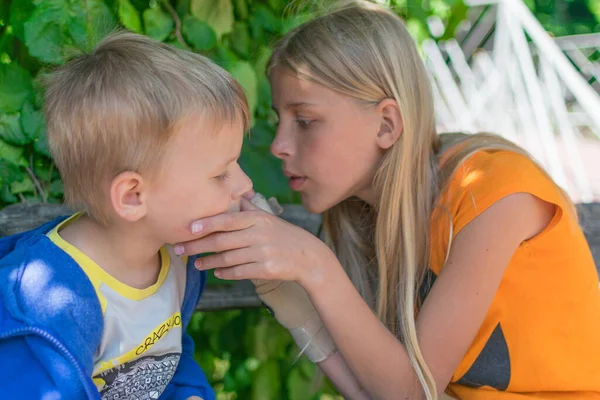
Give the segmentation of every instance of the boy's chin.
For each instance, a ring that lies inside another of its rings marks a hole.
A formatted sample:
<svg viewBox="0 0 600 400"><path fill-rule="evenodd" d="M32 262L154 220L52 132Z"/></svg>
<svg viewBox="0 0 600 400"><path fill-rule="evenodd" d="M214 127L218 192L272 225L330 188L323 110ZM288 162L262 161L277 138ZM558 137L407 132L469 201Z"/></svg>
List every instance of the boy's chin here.
<svg viewBox="0 0 600 400"><path fill-rule="evenodd" d="M241 211L241 205L242 204L238 203L231 206L230 207L226 212L227 213L233 213Z"/></svg>

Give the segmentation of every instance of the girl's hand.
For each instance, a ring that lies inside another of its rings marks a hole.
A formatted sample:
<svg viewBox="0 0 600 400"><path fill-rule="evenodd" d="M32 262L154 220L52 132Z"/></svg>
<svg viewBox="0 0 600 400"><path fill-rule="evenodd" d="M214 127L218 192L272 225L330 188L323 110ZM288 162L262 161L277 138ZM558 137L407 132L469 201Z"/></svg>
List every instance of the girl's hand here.
<svg viewBox="0 0 600 400"><path fill-rule="evenodd" d="M196 267L201 270L215 269L215 275L220 278L231 280L252 279L296 281L308 291L311 286L320 284L323 280L324 266L330 263L340 264L328 247L312 234L281 219L261 210L243 198L241 212L222 214L196 221L191 226L192 233L197 234L199 239L175 245L175 252L179 255L189 255L205 253L218 253L197 259Z"/></svg>

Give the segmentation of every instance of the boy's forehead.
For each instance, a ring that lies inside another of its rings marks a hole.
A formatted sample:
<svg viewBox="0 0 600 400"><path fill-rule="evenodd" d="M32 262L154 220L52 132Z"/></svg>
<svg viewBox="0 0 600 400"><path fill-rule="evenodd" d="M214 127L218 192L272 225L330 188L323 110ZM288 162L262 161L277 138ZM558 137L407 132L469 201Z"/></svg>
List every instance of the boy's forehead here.
<svg viewBox="0 0 600 400"><path fill-rule="evenodd" d="M193 131L208 136L213 136L217 137L226 131L243 131L243 123L240 117L233 119L233 120L221 118L217 115L208 111L194 111L196 112L191 112L181 117L176 125L176 129L179 130Z"/></svg>
<svg viewBox="0 0 600 400"><path fill-rule="evenodd" d="M221 163L225 160L230 160L238 157L243 141L244 133L241 119L237 121L217 121L216 118L204 115L201 113L196 113L190 115L183 119L179 125L174 144L176 153L186 154L193 153L203 158L205 162L211 163Z"/></svg>

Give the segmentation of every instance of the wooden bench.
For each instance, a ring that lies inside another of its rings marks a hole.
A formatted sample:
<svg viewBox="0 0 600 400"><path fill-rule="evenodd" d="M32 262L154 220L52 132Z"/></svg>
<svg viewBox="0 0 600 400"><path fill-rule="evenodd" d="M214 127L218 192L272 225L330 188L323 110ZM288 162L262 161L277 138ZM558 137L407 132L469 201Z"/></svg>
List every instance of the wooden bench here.
<svg viewBox="0 0 600 400"><path fill-rule="evenodd" d="M9 235L31 229L58 216L72 213L65 205L47 204L35 204L19 203L0 210L0 237ZM205 291L198 305L198 311L210 311L260 307L261 303L251 283L247 281L241 281L225 286L207 286ZM600 272L600 202L577 205L580 216L580 221L593 254L596 265ZM284 205L284 211L281 217L289 222L316 234L320 225L320 216L308 213L301 205Z"/></svg>

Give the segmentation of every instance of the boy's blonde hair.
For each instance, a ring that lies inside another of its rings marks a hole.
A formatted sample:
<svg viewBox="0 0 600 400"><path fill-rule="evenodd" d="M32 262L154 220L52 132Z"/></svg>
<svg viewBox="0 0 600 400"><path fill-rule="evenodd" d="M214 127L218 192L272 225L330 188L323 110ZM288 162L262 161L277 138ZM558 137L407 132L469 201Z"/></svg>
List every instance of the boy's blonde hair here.
<svg viewBox="0 0 600 400"><path fill-rule="evenodd" d="M429 264L430 244L430 219L439 195L462 162L479 150L506 150L527 155L524 150L496 135L483 134L467 136L439 170L438 157L443 144L436 130L432 90L428 74L414 41L401 19L388 9L365 1L344 1L334 9L300 26L286 35L277 45L268 66L269 73L274 68L287 68L298 76L369 105L377 104L385 99L395 99L403 119L403 132L399 140L385 155L376 173L374 185L379 201L372 207L355 198L344 201L323 214L323 225L326 241L335 253L359 291L385 324L405 346L412 365L428 399L435 399L439 390L422 354L417 339L415 319L418 292Z"/></svg>
<svg viewBox="0 0 600 400"><path fill-rule="evenodd" d="M45 113L50 151L59 170L64 184L66 202L73 207L85 209L92 218L106 222L107 216L108 188L112 179L121 172L128 171L151 174L156 172L167 143L176 131L178 125L187 115L198 114L208 119L204 129L217 132L221 123L243 123L244 130L248 129L249 119L247 102L242 88L227 72L205 57L158 42L142 35L125 32L118 32L104 38L91 53L80 56L54 72L46 81Z"/></svg>

